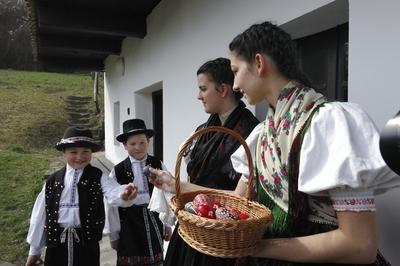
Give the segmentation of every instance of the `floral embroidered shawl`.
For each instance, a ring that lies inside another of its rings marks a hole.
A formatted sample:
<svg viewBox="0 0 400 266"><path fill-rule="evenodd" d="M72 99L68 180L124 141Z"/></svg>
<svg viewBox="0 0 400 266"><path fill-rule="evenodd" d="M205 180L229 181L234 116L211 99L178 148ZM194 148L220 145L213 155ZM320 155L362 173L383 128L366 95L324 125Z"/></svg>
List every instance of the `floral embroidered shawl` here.
<svg viewBox="0 0 400 266"><path fill-rule="evenodd" d="M313 89L307 88L293 82L289 82L281 91L275 109L271 107L269 108L262 132L258 140L256 155L256 163L260 186L268 195L284 212L288 212L289 198L289 155L293 142L306 123L315 108L316 108L327 101L322 94L316 93Z"/></svg>

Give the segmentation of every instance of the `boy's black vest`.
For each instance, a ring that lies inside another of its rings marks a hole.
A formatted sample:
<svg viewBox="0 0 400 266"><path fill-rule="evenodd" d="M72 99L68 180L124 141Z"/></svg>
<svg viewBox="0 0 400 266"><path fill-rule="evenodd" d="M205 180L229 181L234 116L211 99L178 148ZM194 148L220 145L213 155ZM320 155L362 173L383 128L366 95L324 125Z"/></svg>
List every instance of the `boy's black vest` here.
<svg viewBox="0 0 400 266"><path fill-rule="evenodd" d="M134 176L132 169L132 164L130 160L129 155L125 160L121 162L114 167L115 175L118 182L118 183L123 184L127 184L133 181L135 177ZM162 165L160 160L154 157L155 156L148 155L146 161L145 165L149 165L153 168L161 169ZM152 183L148 182L149 191L150 197L151 195L154 187Z"/></svg>
<svg viewBox="0 0 400 266"><path fill-rule="evenodd" d="M82 243L95 241L97 242L101 240L105 221L105 215L103 199L103 193L101 187L101 181L102 171L95 167L88 165L84 169L78 185L79 205L79 209L81 225L81 230L82 234L79 236ZM62 191L64 187L64 178L66 170L66 166L58 171L49 176L46 182L45 198L46 206L46 212L47 246L53 247L58 245L60 242L60 238L61 230L57 222L58 220L59 204Z"/></svg>

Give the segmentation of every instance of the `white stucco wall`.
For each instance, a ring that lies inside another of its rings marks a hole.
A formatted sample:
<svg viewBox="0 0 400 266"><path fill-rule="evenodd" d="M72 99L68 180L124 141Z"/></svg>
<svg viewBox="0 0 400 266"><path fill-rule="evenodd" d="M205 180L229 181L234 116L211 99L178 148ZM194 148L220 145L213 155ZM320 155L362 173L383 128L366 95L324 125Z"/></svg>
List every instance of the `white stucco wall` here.
<svg viewBox="0 0 400 266"><path fill-rule="evenodd" d="M379 129L382 129L388 119L395 115L400 110L400 90L397 84L399 75L400 49L400 18L398 14L400 7L400 2L396 0L377 1L371 0L350 0L349 5L349 78L349 101L357 102L366 110L376 123ZM400 218L400 189L396 189L377 198L377 205L380 233L380 246L385 256L390 258L392 265L400 265L400 232L399 228Z"/></svg>
<svg viewBox="0 0 400 266"><path fill-rule="evenodd" d="M109 56L106 61L105 97L106 125L105 137L106 155L113 163L122 160L126 155L123 149L114 143L113 114L113 106L116 101L120 102L120 121L136 117L144 118L151 127L151 112L148 92L156 88L163 88L164 161L168 168L173 171L179 144L190 134L198 124L203 122L207 117L197 99L196 70L205 61L221 56L228 56L228 44L234 36L252 24L266 20L271 20L279 24L283 24L332 2L327 0L305 0L301 1L283 0L254 0L250 1L232 0L221 0L217 1L207 0L162 0L148 18L148 35L142 40L128 38L124 40L121 55L125 61L124 71L119 57ZM400 6L397 0L376 1L372 0L351 0L349 6L349 100L360 103L380 127L399 109L399 91L396 87L396 65L399 60L400 35L398 26L400 21L396 13ZM378 204L380 217L381 245L384 254L392 260L393 265L400 265L400 255L395 253L399 248L400 231L393 226L399 219L400 212L396 201L400 198L398 190L379 198ZM134 98L134 92L142 92L141 97ZM128 107L131 112L129 116L126 111Z"/></svg>

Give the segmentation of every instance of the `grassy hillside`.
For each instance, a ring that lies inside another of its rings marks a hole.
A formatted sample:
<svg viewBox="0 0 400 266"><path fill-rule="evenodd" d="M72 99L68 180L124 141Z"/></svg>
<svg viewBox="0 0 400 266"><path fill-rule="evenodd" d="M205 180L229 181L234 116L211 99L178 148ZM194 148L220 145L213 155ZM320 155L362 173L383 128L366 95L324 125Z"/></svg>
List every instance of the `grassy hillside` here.
<svg viewBox="0 0 400 266"><path fill-rule="evenodd" d="M22 265L27 255L28 246L25 242L32 207L37 194L41 190L43 174L48 168L51 161L61 155L54 149L54 145L62 136L64 129L68 126L64 100L68 96L92 96L93 82L89 74L85 75L62 74L0 70L0 185L0 233L0 259Z"/></svg>

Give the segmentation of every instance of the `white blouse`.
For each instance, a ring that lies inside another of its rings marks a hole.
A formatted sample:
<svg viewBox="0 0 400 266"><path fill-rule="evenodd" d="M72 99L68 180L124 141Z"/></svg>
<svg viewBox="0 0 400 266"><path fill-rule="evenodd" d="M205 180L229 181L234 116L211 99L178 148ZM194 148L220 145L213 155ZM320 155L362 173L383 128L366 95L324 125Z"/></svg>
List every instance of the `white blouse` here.
<svg viewBox="0 0 400 266"><path fill-rule="evenodd" d="M79 204L79 196L77 186L83 172L83 169L76 169L76 170L67 164L64 180L64 188L61 194L60 199L58 224L64 227L80 227ZM38 255L45 244L45 236L44 232L46 215L45 214L45 184L37 197L32 211L27 239L27 241L30 245L29 255ZM127 201L125 201L120 198L122 191L126 185L122 186L113 179L103 174L101 177L101 187L108 204L115 206L122 206L127 207L132 205L135 199Z"/></svg>
<svg viewBox="0 0 400 266"><path fill-rule="evenodd" d="M400 186L400 177L393 172L384 162L379 149L379 132L370 117L355 103L332 102L324 105L313 117L309 128L304 137L301 149L298 182L298 190L313 196L329 196L336 211L359 211L366 210L375 211L374 195L384 192L391 188ZM242 146L231 157L232 163L235 170L243 175L241 179L247 182L248 171L247 159ZM254 158L258 137L262 128L261 122L249 136L246 141Z"/></svg>

